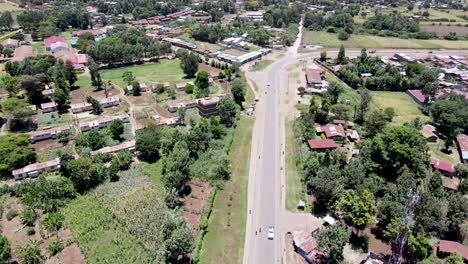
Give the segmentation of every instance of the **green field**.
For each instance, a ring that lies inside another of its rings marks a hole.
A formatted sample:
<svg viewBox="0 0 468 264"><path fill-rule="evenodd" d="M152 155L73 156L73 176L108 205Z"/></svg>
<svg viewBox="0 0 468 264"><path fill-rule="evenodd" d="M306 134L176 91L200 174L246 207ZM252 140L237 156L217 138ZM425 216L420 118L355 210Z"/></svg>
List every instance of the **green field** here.
<svg viewBox="0 0 468 264"><path fill-rule="evenodd" d="M261 60L250 67L250 70L253 71L261 71L265 69L275 61L271 60Z"/></svg>
<svg viewBox="0 0 468 264"><path fill-rule="evenodd" d="M144 82L149 85L152 82L169 82L173 84L180 82L184 82L193 81L193 79L186 79L185 75L180 67L180 60L177 59L173 60L165 60L167 59L157 62L145 63L145 64L129 66L130 67L123 67L115 69L105 70L101 71L102 78L106 80L111 80L115 84L121 87L126 87L126 83L122 80L122 76L125 71L131 71L135 77L137 81Z"/></svg>
<svg viewBox="0 0 468 264"><path fill-rule="evenodd" d="M285 123L286 149L286 168L285 166L286 174L286 206L287 210L294 212L300 211L297 208L299 200L305 201L304 189L300 174L297 166L296 161L299 155L298 148L300 148L300 143L296 139L294 132L294 121L291 119L286 119Z"/></svg>
<svg viewBox="0 0 468 264"><path fill-rule="evenodd" d="M400 125L406 122L409 122L413 120L417 117L419 117L423 123L429 121L429 117L424 115L419 109L417 104L408 94L401 92L375 91L371 92L372 98L372 106L377 108L384 109L390 107L394 108L395 112L395 116L393 119L392 123Z"/></svg>
<svg viewBox="0 0 468 264"><path fill-rule="evenodd" d="M252 118L243 116L239 121L234 133L235 137L232 144L229 156L232 166L232 171L231 180L226 182L222 190L218 191L214 202L212 214L209 221L208 231L204 239L201 254L201 263L219 263L221 259L223 263L242 263L245 232L247 204L247 197L251 141L252 132L254 121Z"/></svg>
<svg viewBox="0 0 468 264"><path fill-rule="evenodd" d="M8 11L12 12L16 12L24 10L24 9L2 1L1 3L0 1L0 11L3 12Z"/></svg>
<svg viewBox="0 0 468 264"><path fill-rule="evenodd" d="M391 37L383 37L368 35L358 35L352 34L349 39L345 41L341 41L337 38L337 34L315 31L304 31L302 42L305 45L318 45L335 48L339 47L343 44L347 48L400 48L423 49L438 49L442 48L451 49L468 49L468 41L452 41L436 39L432 40L407 39L403 39Z"/></svg>
<svg viewBox="0 0 468 264"><path fill-rule="evenodd" d="M437 159L449 162L455 165L460 163L460 160L458 152L456 148L452 148L452 153L450 154L445 153L440 150L445 149L444 142L442 139L437 139L439 140L435 143L429 143L427 144L429 148L429 152L431 156Z"/></svg>
<svg viewBox="0 0 468 264"><path fill-rule="evenodd" d="M92 88L91 84L91 80L90 77L86 76L79 76L76 82L75 81L75 86L77 86L81 89L86 93L90 92Z"/></svg>

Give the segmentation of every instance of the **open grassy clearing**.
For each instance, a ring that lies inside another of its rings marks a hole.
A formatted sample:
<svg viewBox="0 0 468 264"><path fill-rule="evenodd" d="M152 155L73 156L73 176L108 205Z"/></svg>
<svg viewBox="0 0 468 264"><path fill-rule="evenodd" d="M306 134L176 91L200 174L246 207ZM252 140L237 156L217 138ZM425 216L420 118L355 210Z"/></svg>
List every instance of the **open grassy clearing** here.
<svg viewBox="0 0 468 264"><path fill-rule="evenodd" d="M1 3L0 1L0 11L5 12L5 11L16 12L24 10L24 9L17 6L13 5L9 3L6 3L2 1Z"/></svg>
<svg viewBox="0 0 468 264"><path fill-rule="evenodd" d="M301 147L300 146L295 137L294 132L294 120L290 118L286 118L285 124L286 148L286 168L285 166L286 174L286 206L287 210L294 212L298 212L297 205L299 200L305 201L304 189L302 183L300 174L297 167L296 160L299 154L297 149Z"/></svg>
<svg viewBox="0 0 468 264"><path fill-rule="evenodd" d="M83 93L88 93L92 91L91 81L90 77L82 75L81 77L80 75L75 83L75 86L77 86L85 92Z"/></svg>
<svg viewBox="0 0 468 264"><path fill-rule="evenodd" d="M305 31L303 36L302 43L305 45L320 45L326 47L339 48L342 44L347 48L390 48L435 49L445 48L448 49L468 49L468 41L452 41L436 39L432 40L407 39L403 39L391 37L383 37L368 35L358 35L352 34L349 39L345 41L341 41L337 38L337 34L317 31Z"/></svg>
<svg viewBox="0 0 468 264"><path fill-rule="evenodd" d="M229 157L232 167L232 172L231 179L226 182L222 190L218 191L214 202L212 214L209 221L208 231L204 239L201 254L201 263L217 263L221 260L225 263L240 263L242 262L246 220L247 200L251 138L254 121L252 118L243 116L238 122L234 135L235 135L230 152Z"/></svg>
<svg viewBox="0 0 468 264"><path fill-rule="evenodd" d="M265 59L266 60L262 60L256 63L252 66L251 66L250 70L253 71L261 71L265 69L274 62L273 60L269 60Z"/></svg>
<svg viewBox="0 0 468 264"><path fill-rule="evenodd" d="M149 85L152 82L170 82L172 85L179 82L184 82L193 81L193 79L186 79L185 75L180 67L180 60L176 59L172 60L162 60L158 62L154 62L113 69L108 70L104 70L101 72L102 78L106 80L111 80L115 84L121 87L126 87L126 83L122 80L122 76L125 71L131 71L135 77L137 81L144 82Z"/></svg>
<svg viewBox="0 0 468 264"><path fill-rule="evenodd" d="M99 201L96 193L92 192L72 201L64 210L65 220L67 224L71 229L78 242L80 248L85 256L88 263L151 263L151 257L141 245L136 238L124 230L121 226L117 224L109 210Z"/></svg>
<svg viewBox="0 0 468 264"><path fill-rule="evenodd" d="M424 115L420 110L418 106L408 94L401 92L375 91L371 91L372 99L371 103L373 107L377 107L383 109L390 107L394 108L395 114L392 123L400 125L406 122L410 122L416 118L419 117L423 123L429 121L429 117Z"/></svg>
<svg viewBox="0 0 468 264"><path fill-rule="evenodd" d="M460 163L459 155L456 148L452 148L452 153L448 154L441 151L441 150L445 148L444 145L444 140L440 139L435 143L429 143L427 144L429 148L429 152L431 156L437 159L449 162L455 165Z"/></svg>

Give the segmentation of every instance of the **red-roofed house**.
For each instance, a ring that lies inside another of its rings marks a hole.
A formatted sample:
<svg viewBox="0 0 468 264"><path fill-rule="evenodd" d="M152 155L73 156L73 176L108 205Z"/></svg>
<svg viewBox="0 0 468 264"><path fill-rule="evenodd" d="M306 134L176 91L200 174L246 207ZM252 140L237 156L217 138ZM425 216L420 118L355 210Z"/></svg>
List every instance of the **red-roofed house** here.
<svg viewBox="0 0 468 264"><path fill-rule="evenodd" d="M456 138L458 149L462 162L467 163L468 163L468 135L463 134L459 134Z"/></svg>
<svg viewBox="0 0 468 264"><path fill-rule="evenodd" d="M313 140L308 140L307 142L311 150L319 151L323 151L327 150L334 149L338 148L338 146L333 139L311 139Z"/></svg>
<svg viewBox="0 0 468 264"><path fill-rule="evenodd" d="M450 176L454 174L456 171L454 167L451 163L439 160L437 160L433 159L431 162L433 169L439 171L444 175Z"/></svg>
<svg viewBox="0 0 468 264"><path fill-rule="evenodd" d="M307 86L310 87L321 88L322 84L323 76L323 70L319 69L308 69L305 74Z"/></svg>
<svg viewBox="0 0 468 264"><path fill-rule="evenodd" d="M328 124L324 126L323 125L321 130L324 132L327 139L342 140L343 140L347 137L346 136L344 129L342 125Z"/></svg>
<svg viewBox="0 0 468 264"><path fill-rule="evenodd" d="M52 44L60 42L62 43L66 43L66 39L62 37L56 36L52 36L44 39L44 44L47 50L51 50L50 49L52 45Z"/></svg>
<svg viewBox="0 0 468 264"><path fill-rule="evenodd" d="M422 92L422 90L407 90L407 92L417 103L422 105L423 104L425 103L425 96Z"/></svg>
<svg viewBox="0 0 468 264"><path fill-rule="evenodd" d="M468 247L467 247L460 243L455 241L441 240L435 246L435 253L440 257L446 257L451 254L453 253L457 253L461 255L464 259L464 262L467 263L468 261Z"/></svg>
<svg viewBox="0 0 468 264"><path fill-rule="evenodd" d="M79 37L80 36L87 33L90 33L95 36L101 36L105 33L102 30L98 29L89 29L85 30L80 30L76 32L75 32L71 35Z"/></svg>

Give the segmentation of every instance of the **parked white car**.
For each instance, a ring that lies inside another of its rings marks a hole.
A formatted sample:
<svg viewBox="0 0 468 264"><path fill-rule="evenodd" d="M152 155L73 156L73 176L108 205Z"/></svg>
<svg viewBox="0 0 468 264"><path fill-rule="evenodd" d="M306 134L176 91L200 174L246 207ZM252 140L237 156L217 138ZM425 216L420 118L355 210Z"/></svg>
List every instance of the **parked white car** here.
<svg viewBox="0 0 468 264"><path fill-rule="evenodd" d="M268 229L268 238L269 240L273 240L274 238L274 227L270 226Z"/></svg>

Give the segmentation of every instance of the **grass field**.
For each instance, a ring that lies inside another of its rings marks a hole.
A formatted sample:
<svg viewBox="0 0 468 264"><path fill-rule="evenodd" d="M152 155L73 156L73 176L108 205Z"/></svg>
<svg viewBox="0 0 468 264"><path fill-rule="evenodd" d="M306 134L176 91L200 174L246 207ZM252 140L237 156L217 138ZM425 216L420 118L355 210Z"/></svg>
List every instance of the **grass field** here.
<svg viewBox="0 0 468 264"><path fill-rule="evenodd" d="M455 165L460 163L459 155L456 148L452 148L452 152L451 154L447 154L441 151L441 150L445 148L444 146L444 142L441 138L435 143L429 143L427 144L429 148L429 152L431 156L437 159L449 162Z"/></svg>
<svg viewBox="0 0 468 264"><path fill-rule="evenodd" d="M12 12L16 12L24 10L24 9L2 1L1 3L0 1L0 11L3 12L8 11Z"/></svg>
<svg viewBox="0 0 468 264"><path fill-rule="evenodd" d="M300 175L297 166L296 161L298 153L298 149L300 146L296 139L294 135L294 121L287 118L285 122L286 150L286 206L287 210L294 212L300 211L297 208L298 201L301 200L305 201L305 196L303 190L304 190Z"/></svg>
<svg viewBox="0 0 468 264"><path fill-rule="evenodd" d="M136 238L124 230L121 226L117 224L111 213L98 200L96 194L93 192L74 200L64 209L65 220L68 226L72 229L74 236L77 240L81 250L85 256L88 263L151 263L151 257L141 245Z"/></svg>
<svg viewBox="0 0 468 264"><path fill-rule="evenodd" d="M185 75L180 67L180 61L177 59L173 60L162 60L158 62L147 63L139 65L135 65L127 67L123 67L115 69L103 70L101 73L102 78L106 80L111 80L115 84L121 87L125 87L126 83L122 80L122 76L125 71L131 71L135 77L137 81L145 82L147 84L154 82L169 82L173 84L180 82L186 82L194 80L192 79L186 79Z"/></svg>
<svg viewBox="0 0 468 264"><path fill-rule="evenodd" d="M214 203L212 214L209 221L208 231L204 239L201 254L201 263L219 263L220 259L224 263L242 263L246 221L247 201L247 196L251 142L251 138L254 121L252 118L243 116L238 123L229 156L232 166L232 171L231 180L225 183L224 188L217 193Z"/></svg>
<svg viewBox="0 0 468 264"><path fill-rule="evenodd" d="M335 48L339 47L343 44L346 48L401 48L424 49L437 49L441 48L452 49L468 49L468 41L452 41L436 39L432 40L404 39L389 37L383 37L368 35L358 35L352 34L349 39L345 41L341 41L337 38L337 34L315 31L305 31L303 36L302 43L305 45L320 45L326 47L331 47Z"/></svg>
<svg viewBox="0 0 468 264"><path fill-rule="evenodd" d="M91 80L90 77L86 76L79 76L76 82L75 81L75 85L80 87L80 89L81 89L86 93L90 92L92 88L91 84Z"/></svg>
<svg viewBox="0 0 468 264"><path fill-rule="evenodd" d="M393 119L392 123L400 125L406 122L409 122L413 120L417 117L419 117L423 123L429 121L429 117L424 115L420 110L418 106L408 94L401 92L375 91L371 92L372 98L372 106L384 109L388 107L392 107L395 111L395 115Z"/></svg>
<svg viewBox="0 0 468 264"><path fill-rule="evenodd" d="M272 60L261 60L261 61L256 63L252 66L251 66L250 70L255 71L261 71L265 69L275 61Z"/></svg>

